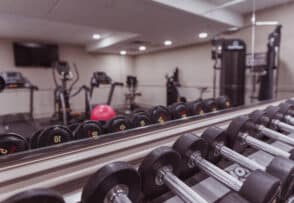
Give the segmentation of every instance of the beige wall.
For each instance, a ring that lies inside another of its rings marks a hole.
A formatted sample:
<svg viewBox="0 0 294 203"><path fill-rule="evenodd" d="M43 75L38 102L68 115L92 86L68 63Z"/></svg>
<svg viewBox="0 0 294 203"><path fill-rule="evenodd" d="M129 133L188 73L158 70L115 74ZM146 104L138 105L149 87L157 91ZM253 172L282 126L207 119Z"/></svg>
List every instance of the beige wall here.
<svg viewBox="0 0 294 203"><path fill-rule="evenodd" d="M127 74L131 74L133 71L133 61L131 57L124 57L117 55L91 55L84 51L82 47L67 45L62 45L59 47L60 57L62 60L66 60L72 63L76 63L79 69L80 75L80 80L76 87L78 87L83 84L89 84L90 77L94 71L106 71L111 76L114 81L124 82ZM35 116L38 117L50 116L53 112L53 91L54 87L51 69L35 68L17 68L14 66L13 51L12 45L10 41L0 40L0 71L20 71L36 85L41 89L35 94ZM0 99L1 103L0 108L0 114L14 113L19 112L27 112L29 109L29 96L28 91L18 90L7 90L0 94ZM107 87L102 87L95 90L94 99L96 103L102 103L106 102L109 88ZM72 99L73 108L79 110L83 110L84 106L84 98L82 94ZM124 101L123 93L125 90L118 89L114 94L113 103L116 104L122 104Z"/></svg>
<svg viewBox="0 0 294 203"><path fill-rule="evenodd" d="M210 44L202 44L204 45L195 46L151 54L139 56L135 58L135 70L140 83L139 91L143 92L143 96L137 100L141 102L149 104L166 104L166 89L165 85L166 81L165 76L167 73L172 74L175 68L179 67L181 85L183 86L180 90L180 94L187 97L190 100L198 98L199 92L198 87L205 86L212 87L212 69L213 63L210 59ZM212 92L211 89L206 96L211 96Z"/></svg>
<svg viewBox="0 0 294 203"><path fill-rule="evenodd" d="M139 56L135 58L135 70L141 84L139 90L143 91L143 96L138 100L144 103L155 104L165 104L166 100L165 83L164 75L167 73L171 73L175 67L179 67L180 71L180 80L184 87L180 88L180 92L189 99L197 98L199 94L197 87L205 86L209 87L209 92L203 96L208 97L212 96L212 91L213 63L211 59L211 47L210 43L168 51L161 52ZM283 24L282 39L280 76L279 89L280 90L279 97L292 96L294 91L292 78L294 78L294 57L292 56L294 52L294 29L293 24L294 12L294 3L292 3L258 12L257 17L257 21L265 20L278 21ZM267 36L274 28L258 28L256 32L256 51L262 52L266 51ZM248 45L248 52L250 52L251 34L251 30L249 29L231 37L238 37L244 39ZM247 87L247 94L250 89L250 84ZM246 17L248 22L250 18ZM249 77L246 78L249 82Z"/></svg>

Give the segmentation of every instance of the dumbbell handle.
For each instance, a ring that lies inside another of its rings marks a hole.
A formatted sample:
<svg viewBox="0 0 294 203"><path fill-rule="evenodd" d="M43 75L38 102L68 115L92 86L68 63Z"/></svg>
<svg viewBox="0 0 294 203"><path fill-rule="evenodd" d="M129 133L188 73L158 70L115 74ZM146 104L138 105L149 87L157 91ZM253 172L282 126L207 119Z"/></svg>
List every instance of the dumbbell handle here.
<svg viewBox="0 0 294 203"><path fill-rule="evenodd" d="M261 141L253 137L246 133L240 133L239 136L241 139L243 141L249 145L254 148L259 149L268 153L276 156L280 156L288 159L290 157L290 153L289 153L271 145Z"/></svg>
<svg viewBox="0 0 294 203"><path fill-rule="evenodd" d="M235 191L239 192L243 184L243 183L236 178L232 176L223 170L201 157L200 153L196 152L190 156L190 160L192 165L194 164L194 167L198 167L199 168L209 175L213 177L219 181Z"/></svg>
<svg viewBox="0 0 294 203"><path fill-rule="evenodd" d="M171 171L162 169L164 170L160 170L159 172L163 179L162 180L167 187L172 191L181 199L186 203L208 203L206 200L199 195L183 182L174 175Z"/></svg>
<svg viewBox="0 0 294 203"><path fill-rule="evenodd" d="M122 185L116 185L115 187L111 189L111 190L107 195L107 200L103 202L120 203L132 203L132 202L129 198L127 194L128 194L128 188L124 188L124 186Z"/></svg>
<svg viewBox="0 0 294 203"><path fill-rule="evenodd" d="M268 137L291 145L294 145L294 139L283 134L273 130L265 127L261 125L258 125L257 128L258 130Z"/></svg>
<svg viewBox="0 0 294 203"><path fill-rule="evenodd" d="M290 125L285 123L278 120L273 120L272 123L280 128L285 131L290 133L294 132L294 127Z"/></svg>
<svg viewBox="0 0 294 203"><path fill-rule="evenodd" d="M287 116L286 114L285 119L289 124L294 125L294 118L292 116L288 115Z"/></svg>
<svg viewBox="0 0 294 203"><path fill-rule="evenodd" d="M234 151L227 147L222 144L216 144L215 146L216 150L218 150L221 155L231 160L232 161L237 163L244 167L245 167L253 171L258 170L258 169L262 171L266 171L266 169L265 167L250 159Z"/></svg>

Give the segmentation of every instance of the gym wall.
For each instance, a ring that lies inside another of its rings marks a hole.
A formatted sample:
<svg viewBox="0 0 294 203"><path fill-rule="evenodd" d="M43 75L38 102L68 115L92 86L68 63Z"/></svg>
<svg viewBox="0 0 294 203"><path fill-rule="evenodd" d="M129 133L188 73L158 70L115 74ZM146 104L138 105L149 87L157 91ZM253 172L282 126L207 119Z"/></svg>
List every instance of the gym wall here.
<svg viewBox="0 0 294 203"><path fill-rule="evenodd" d="M79 69L80 75L80 79L78 83L75 87L77 88L83 84L89 84L93 71L106 71L111 76L114 81L125 82L126 75L133 73L133 61L131 57L123 57L119 55L108 55L88 54L83 47L68 45L60 45L59 48L60 60L66 60L71 63L76 63ZM53 92L54 86L51 69L37 68L16 68L14 64L12 42L8 40L0 40L0 71L19 71L33 83L38 86L40 90L35 93L34 110L35 117L44 117L51 116L53 112ZM25 90L6 90L0 94L0 99L1 103L0 110L1 115L10 113L25 112L29 112L29 92ZM96 103L106 103L108 94L109 87L102 86L101 88L95 90L94 98ZM71 100L73 109L78 110L84 110L84 95L81 94ZM122 88L118 87L117 91L115 91L113 99L113 104L122 104L124 101L124 91Z"/></svg>
<svg viewBox="0 0 294 203"><path fill-rule="evenodd" d="M183 86L180 90L180 93L188 98L189 100L197 98L200 94L196 87L205 86L209 87L209 91L203 97L212 97L213 62L211 59L211 46L209 41L208 43L172 50L137 56L135 60L136 73L139 80L139 86L138 90L143 93L142 97L138 98L138 102L149 104L166 104L165 80L164 75L167 73L171 74L175 67L179 67L180 73L180 81ZM292 78L294 77L294 59L293 55L294 51L294 37L293 17L294 3L290 3L285 5L264 10L257 13L257 20L279 21L283 25L282 34L280 66L279 91L279 98L292 96L294 91ZM258 28L256 34L256 51L262 52L266 51L267 36L274 28ZM244 39L247 43L249 53L251 48L251 30L249 29L230 37L238 37ZM246 22L250 21L250 15L245 16ZM246 88L250 91L250 83Z"/></svg>

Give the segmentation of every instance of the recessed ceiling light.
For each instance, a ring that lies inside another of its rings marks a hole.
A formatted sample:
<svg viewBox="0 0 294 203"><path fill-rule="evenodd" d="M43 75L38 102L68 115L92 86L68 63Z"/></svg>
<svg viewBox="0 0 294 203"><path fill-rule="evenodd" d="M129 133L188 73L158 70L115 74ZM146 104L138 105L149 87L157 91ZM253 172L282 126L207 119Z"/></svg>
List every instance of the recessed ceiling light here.
<svg viewBox="0 0 294 203"><path fill-rule="evenodd" d="M145 51L146 50L146 46L139 46L139 51Z"/></svg>
<svg viewBox="0 0 294 203"><path fill-rule="evenodd" d="M164 40L164 45L167 46L171 46L173 42L170 40L166 40L165 42Z"/></svg>
<svg viewBox="0 0 294 203"><path fill-rule="evenodd" d="M99 40L101 37L101 35L99 34L93 34L92 38L96 40Z"/></svg>
<svg viewBox="0 0 294 203"><path fill-rule="evenodd" d="M198 37L201 39L207 38L208 37L208 33L204 32L202 32L198 34Z"/></svg>
<svg viewBox="0 0 294 203"><path fill-rule="evenodd" d="M126 55L127 53L127 51L123 50L121 50L120 53L120 55Z"/></svg>

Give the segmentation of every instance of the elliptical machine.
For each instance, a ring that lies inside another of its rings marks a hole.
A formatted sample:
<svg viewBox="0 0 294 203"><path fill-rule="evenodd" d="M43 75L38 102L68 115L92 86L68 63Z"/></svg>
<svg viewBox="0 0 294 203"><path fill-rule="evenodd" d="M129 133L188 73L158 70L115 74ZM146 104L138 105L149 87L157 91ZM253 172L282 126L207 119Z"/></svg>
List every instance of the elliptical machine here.
<svg viewBox="0 0 294 203"><path fill-rule="evenodd" d="M59 62L55 62L52 69L53 79L56 87L54 91L54 106L55 112L52 117L51 121L61 121L64 125L68 125L70 120L73 119L71 105L70 106L70 101L71 93L75 84L78 82L79 78L79 73L76 65L74 63L73 65L75 74L70 70L72 69L70 66L67 61L57 61ZM62 83L57 83L57 73L61 82ZM69 81L74 81L69 85L68 86Z"/></svg>
<svg viewBox="0 0 294 203"><path fill-rule="evenodd" d="M97 71L98 72L94 72L90 80L90 85L88 86L86 85L82 85L76 92L71 95L71 97L73 97L77 95L82 91L84 91L85 95L85 114L83 120L85 119L89 119L90 118L93 107L97 105L93 102L93 97L94 89L100 87L100 85L111 85L110 90L108 94L108 99L107 97L106 105L111 105L113 95L116 87L121 86L123 86L123 83L117 82L112 82L112 80L105 72L101 72Z"/></svg>

